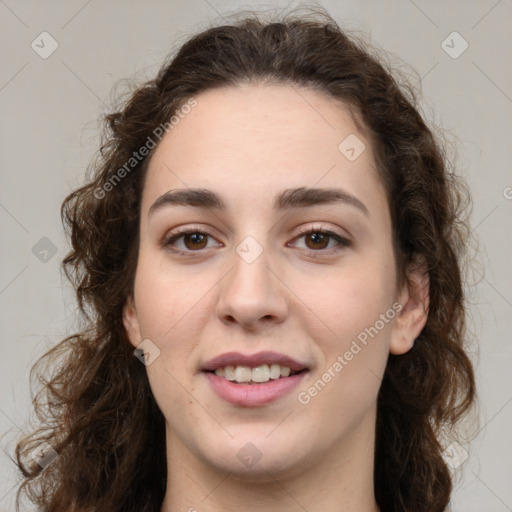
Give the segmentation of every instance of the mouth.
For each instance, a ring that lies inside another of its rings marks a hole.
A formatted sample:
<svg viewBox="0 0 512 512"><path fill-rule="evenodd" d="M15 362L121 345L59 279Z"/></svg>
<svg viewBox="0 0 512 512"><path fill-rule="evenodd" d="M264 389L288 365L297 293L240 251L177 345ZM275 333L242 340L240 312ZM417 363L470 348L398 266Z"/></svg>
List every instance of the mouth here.
<svg viewBox="0 0 512 512"><path fill-rule="evenodd" d="M286 355L267 351L251 355L246 355L238 353L227 353L217 357L204 364L201 369L212 389L220 398L234 405L242 407L252 407L265 405L289 394L309 372L309 368L304 364Z"/></svg>
<svg viewBox="0 0 512 512"><path fill-rule="evenodd" d="M208 372L235 384L239 384L253 385L262 384L290 377L307 371L307 369L297 370L293 370L289 367L278 364L264 364L254 367L243 365L229 365L224 367L220 367L215 370L205 370Z"/></svg>
<svg viewBox="0 0 512 512"><path fill-rule="evenodd" d="M242 382L230 381L223 377L219 377L213 372L203 372L211 389L218 397L227 402L238 407L261 407L276 401L281 398L284 399L289 396L292 390L297 387L304 377L307 375L308 371L304 370L285 377L280 377L276 379L271 379L265 382L252 382L254 381Z"/></svg>

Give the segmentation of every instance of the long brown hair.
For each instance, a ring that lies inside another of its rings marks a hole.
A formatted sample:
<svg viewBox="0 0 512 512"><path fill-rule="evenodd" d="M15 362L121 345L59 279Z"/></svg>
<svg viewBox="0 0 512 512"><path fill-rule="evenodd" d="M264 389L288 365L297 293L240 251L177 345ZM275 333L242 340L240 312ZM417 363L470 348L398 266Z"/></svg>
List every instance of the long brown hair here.
<svg viewBox="0 0 512 512"><path fill-rule="evenodd" d="M40 425L30 436L20 441L16 449L17 462L24 478L17 497L24 491L42 510L50 512L91 511L159 511L166 486L165 432L164 419L151 393L145 369L134 355L122 323L122 307L133 289L137 260L140 204L147 163L153 151L136 163L129 159L146 144L188 100L209 89L240 84L277 82L310 87L350 107L373 142L378 169L386 189L393 223L395 253L399 279L404 282L407 268L420 258L425 262L430 281L430 303L427 323L410 351L400 356L390 355L378 398L374 479L376 501L383 512L442 512L449 502L453 479L442 455L441 432L448 431L454 440L456 425L476 401L473 368L464 348L465 325L462 263L469 231L464 211L469 202L466 186L449 167L442 145L421 117L413 89L398 81L387 65L355 37L349 37L323 9L315 8L297 17L293 13L269 21L254 12L230 24L211 27L189 39L161 68L156 77L140 86L120 108L105 117L106 126L98 159L90 166L86 184L66 196L60 212L72 246L61 265L73 285L85 324L81 332L67 337L43 356L32 369L43 375L43 363L49 371L35 400ZM44 441L56 450L58 457L44 469L29 456Z"/></svg>

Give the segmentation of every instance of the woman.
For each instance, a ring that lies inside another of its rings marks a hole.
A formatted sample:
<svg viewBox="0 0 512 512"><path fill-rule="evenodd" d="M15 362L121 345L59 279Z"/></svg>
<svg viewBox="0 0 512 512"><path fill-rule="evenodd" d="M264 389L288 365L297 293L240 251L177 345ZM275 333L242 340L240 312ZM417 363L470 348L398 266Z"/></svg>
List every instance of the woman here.
<svg viewBox="0 0 512 512"><path fill-rule="evenodd" d="M17 445L18 463L25 477L22 489L45 511L144 511L311 510L442 512L448 505L452 487L450 471L443 457L442 435L455 440L453 428L475 401L474 370L463 348L464 312L461 265L467 226L460 210L463 185L447 167L442 149L418 112L414 98L362 44L347 36L327 13L269 21L254 15L231 25L213 27L189 39L152 80L137 89L123 108L107 117L108 131L91 181L65 198L61 214L70 231L72 249L62 264L75 285L78 301L89 325L50 351L43 361L62 359L39 396L44 427Z"/></svg>

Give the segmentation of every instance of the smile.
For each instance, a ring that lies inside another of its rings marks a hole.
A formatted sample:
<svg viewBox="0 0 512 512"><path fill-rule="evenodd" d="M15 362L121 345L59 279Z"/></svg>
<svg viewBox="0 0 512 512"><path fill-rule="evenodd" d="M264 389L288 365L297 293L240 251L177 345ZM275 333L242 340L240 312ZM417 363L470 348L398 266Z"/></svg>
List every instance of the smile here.
<svg viewBox="0 0 512 512"><path fill-rule="evenodd" d="M229 381L239 383L263 383L296 374L297 372L293 371L288 367L277 364L263 364L252 368L246 365L228 366L219 368L215 370L215 375L222 377Z"/></svg>
<svg viewBox="0 0 512 512"><path fill-rule="evenodd" d="M270 379L264 382L259 382L249 381L243 382L231 381L223 376L219 376L214 372L203 372L211 388L219 398L232 404L241 407L252 407L263 406L286 396L298 385L308 372L308 370L304 370L297 373L286 376L281 376L276 379Z"/></svg>

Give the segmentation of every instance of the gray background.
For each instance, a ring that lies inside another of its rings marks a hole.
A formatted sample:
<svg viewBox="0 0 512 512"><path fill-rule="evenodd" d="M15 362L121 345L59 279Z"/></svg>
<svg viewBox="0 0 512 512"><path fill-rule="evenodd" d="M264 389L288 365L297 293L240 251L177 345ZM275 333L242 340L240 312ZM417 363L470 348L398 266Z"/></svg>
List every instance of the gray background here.
<svg viewBox="0 0 512 512"><path fill-rule="evenodd" d="M15 465L9 460L15 438L25 427L30 410L29 369L42 352L73 331L77 321L73 296L58 267L69 248L63 235L59 209L64 196L82 183L85 167L98 148L98 117L109 110L113 85L122 78L137 76L142 79L154 73L168 52L184 41L187 35L237 8L285 8L286 2L244 4L232 1L210 0L124 2L120 1L78 0L65 2L0 0L0 130L1 152L0 226L1 230L0 307L2 325L0 369L0 430L2 451L0 455L0 512L13 510L16 481ZM512 296L511 270L512 184L510 147L512 141L511 0L449 1L396 0L387 2L367 0L363 1L320 1L343 26L370 34L373 43L391 53L397 66L417 80L408 64L417 71L423 93L423 109L429 119L446 131L449 141L457 147L459 171L466 176L473 193L472 229L479 240L478 258L468 282L472 358L475 363L480 396L480 431L468 450L468 460L455 470L457 481L451 511L503 512L512 510L512 443L510 433L512 418L512 353L510 343ZM50 40L37 37L45 30L58 42L58 49L45 60L30 46L34 39L40 53L50 49ZM465 452L450 451L452 462L464 458ZM466 40L469 48L458 55Z"/></svg>

